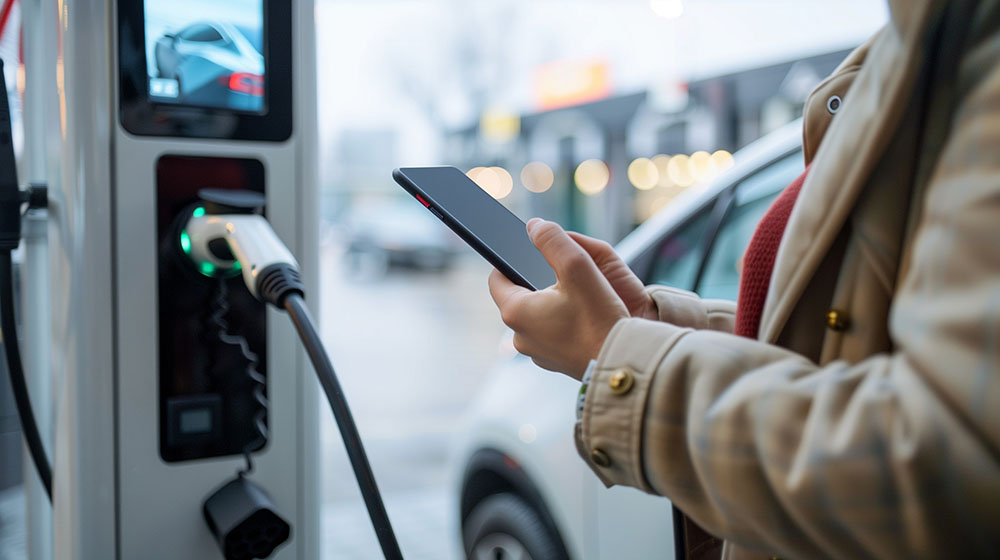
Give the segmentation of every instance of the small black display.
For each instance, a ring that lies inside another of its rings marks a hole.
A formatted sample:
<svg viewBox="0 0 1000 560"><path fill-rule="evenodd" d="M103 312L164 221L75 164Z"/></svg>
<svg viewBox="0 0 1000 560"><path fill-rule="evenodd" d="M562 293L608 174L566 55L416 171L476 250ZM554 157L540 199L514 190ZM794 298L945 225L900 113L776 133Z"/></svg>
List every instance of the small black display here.
<svg viewBox="0 0 1000 560"><path fill-rule="evenodd" d="M263 0L144 0L145 14L145 44L148 80L148 94L151 101L227 109L259 113L264 111L266 72L263 27L264 21Z"/></svg>
<svg viewBox="0 0 1000 560"><path fill-rule="evenodd" d="M205 408L187 410L180 413L179 426L181 434L198 434L210 432L213 427L213 417L212 410Z"/></svg>

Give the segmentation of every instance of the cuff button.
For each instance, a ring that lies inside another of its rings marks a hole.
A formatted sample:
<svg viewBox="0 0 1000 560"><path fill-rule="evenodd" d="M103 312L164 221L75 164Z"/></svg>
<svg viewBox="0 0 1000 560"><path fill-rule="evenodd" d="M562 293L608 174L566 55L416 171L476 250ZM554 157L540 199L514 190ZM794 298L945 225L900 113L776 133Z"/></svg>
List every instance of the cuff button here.
<svg viewBox="0 0 1000 560"><path fill-rule="evenodd" d="M847 330L850 326L850 320L847 314L835 309L831 309L826 316L826 324L829 329L836 332L842 332Z"/></svg>
<svg viewBox="0 0 1000 560"><path fill-rule="evenodd" d="M624 369L616 370L609 379L609 386L614 394L623 395L629 392L633 386L634 382L634 377L632 373Z"/></svg>
<svg viewBox="0 0 1000 560"><path fill-rule="evenodd" d="M593 463L601 467L608 468L611 464L611 460L607 453L601 449L595 447L591 452L591 459Z"/></svg>

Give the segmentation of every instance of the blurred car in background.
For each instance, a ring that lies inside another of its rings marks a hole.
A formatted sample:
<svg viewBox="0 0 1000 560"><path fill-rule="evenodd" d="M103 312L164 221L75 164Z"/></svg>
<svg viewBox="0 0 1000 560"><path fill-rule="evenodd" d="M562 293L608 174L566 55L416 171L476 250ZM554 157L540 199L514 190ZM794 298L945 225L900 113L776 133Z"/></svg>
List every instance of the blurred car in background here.
<svg viewBox="0 0 1000 560"><path fill-rule="evenodd" d="M263 108L264 90L264 59L262 53L262 31L222 22L197 22L189 25L174 33L168 32L155 42L154 57L160 84L155 94L164 98L172 93L177 103L224 107L237 110L258 111ZM163 80L173 80L177 85L172 88L163 87Z"/></svg>
<svg viewBox="0 0 1000 560"><path fill-rule="evenodd" d="M453 263L459 251L464 247L459 238L424 208L410 198L398 198L355 205L346 221L347 244L346 257L351 270L370 276L377 276L387 273L391 267L400 267L437 272L446 271Z"/></svg>
<svg viewBox="0 0 1000 560"><path fill-rule="evenodd" d="M675 536L675 519L669 500L624 487L605 488L577 454L573 442L574 414L579 383L565 376L541 370L526 357L517 355L508 339L509 357L494 370L470 408L469 430L457 447L458 503L456 508L466 555L473 559L572 559L627 558L634 560L678 557L684 546ZM801 122L796 122L758 141L736 154L736 165L717 180L681 196L623 240L616 249L645 284L665 284L697 292L704 297L736 300L739 282L740 259L757 224L776 195L802 173Z"/></svg>

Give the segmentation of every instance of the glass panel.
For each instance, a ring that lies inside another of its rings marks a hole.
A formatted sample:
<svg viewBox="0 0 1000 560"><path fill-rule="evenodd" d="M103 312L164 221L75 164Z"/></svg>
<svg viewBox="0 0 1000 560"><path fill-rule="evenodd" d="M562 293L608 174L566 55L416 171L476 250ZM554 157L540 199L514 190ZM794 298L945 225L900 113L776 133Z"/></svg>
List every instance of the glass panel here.
<svg viewBox="0 0 1000 560"><path fill-rule="evenodd" d="M708 298L736 300L738 294L743 254L759 222L775 197L803 172L802 156L799 152L763 169L743 182L738 188L735 208L731 209L722 225L708 257L705 271L697 290L702 297Z"/></svg>
<svg viewBox="0 0 1000 560"><path fill-rule="evenodd" d="M181 33L180 37L188 41L205 42L214 42L223 40L221 34L213 27L202 24L193 26Z"/></svg>
<svg viewBox="0 0 1000 560"><path fill-rule="evenodd" d="M687 290L692 289L698 267L700 263L702 240L707 228L712 205L708 206L686 224L671 235L661 244L653 263L650 276L646 281L647 284L663 284Z"/></svg>

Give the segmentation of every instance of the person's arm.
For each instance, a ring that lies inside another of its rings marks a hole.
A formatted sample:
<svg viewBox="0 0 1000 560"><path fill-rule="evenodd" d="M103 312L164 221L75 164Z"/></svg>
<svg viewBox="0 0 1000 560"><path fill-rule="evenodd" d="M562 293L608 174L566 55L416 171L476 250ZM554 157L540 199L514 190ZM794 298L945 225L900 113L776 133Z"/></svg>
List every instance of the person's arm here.
<svg viewBox="0 0 1000 560"><path fill-rule="evenodd" d="M740 337L631 318L618 321L602 345L577 432L580 452L605 483L629 485L667 496L707 530L744 546L791 557L986 557L1000 550L1000 104L1000 68L993 62L957 110L954 127L926 194L924 213L913 241L911 265L894 298L889 327L896 350L853 364L834 362L821 367L785 349Z"/></svg>

